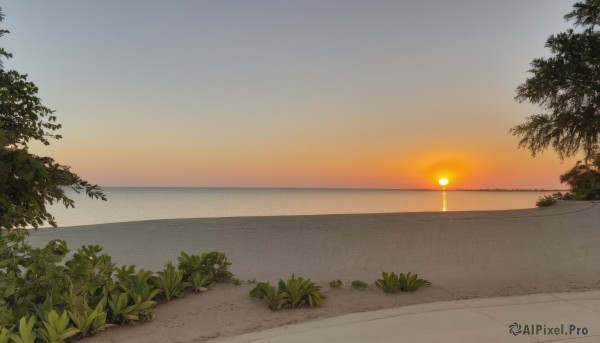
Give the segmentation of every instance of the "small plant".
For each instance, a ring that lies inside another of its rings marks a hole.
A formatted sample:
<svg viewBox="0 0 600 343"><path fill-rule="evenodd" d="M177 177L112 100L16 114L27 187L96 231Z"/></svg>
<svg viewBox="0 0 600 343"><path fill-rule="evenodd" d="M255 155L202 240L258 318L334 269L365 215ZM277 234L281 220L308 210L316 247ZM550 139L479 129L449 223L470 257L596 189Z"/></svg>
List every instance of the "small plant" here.
<svg viewBox="0 0 600 343"><path fill-rule="evenodd" d="M337 289L341 288L343 284L341 280L339 279L338 279L330 282L329 284L331 288L337 288Z"/></svg>
<svg viewBox="0 0 600 343"><path fill-rule="evenodd" d="M429 281L423 279L419 279L417 274L411 274L410 272L406 274L400 273L399 277L400 291L410 292L414 291L421 287L425 285L432 285Z"/></svg>
<svg viewBox="0 0 600 343"><path fill-rule="evenodd" d="M278 288L276 289L268 283L258 283L255 288L251 290L250 295L252 297L264 300L272 310L277 310L283 307L297 308L306 305L310 307L318 306L322 306L324 297L320 292L320 287L309 279L305 279L293 276L286 281L279 279Z"/></svg>
<svg viewBox="0 0 600 343"><path fill-rule="evenodd" d="M286 297L288 301L287 304L292 308L300 307L306 304L310 307L317 306L321 306L323 301L322 302L323 295L319 292L321 288L309 279L304 280L303 278L292 275L292 277L286 281L279 279L279 292L282 292Z"/></svg>
<svg viewBox="0 0 600 343"><path fill-rule="evenodd" d="M147 301L140 303L135 303L129 306L129 298L127 293L121 293L119 294L114 294L109 298L108 303L113 315L113 320L123 323L144 320L152 320L154 316L150 309L156 304L154 301Z"/></svg>
<svg viewBox="0 0 600 343"><path fill-rule="evenodd" d="M12 332L7 329L8 328L2 327L0 330L0 343L9 343L9 334Z"/></svg>
<svg viewBox="0 0 600 343"><path fill-rule="evenodd" d="M207 276L211 281L222 282L235 281L232 273L228 270L231 263L227 261L225 253L213 251L215 252L204 253L200 255L189 255L183 251L178 259L178 269L184 273L185 281L189 281L189 279L194 272L199 272L203 275Z"/></svg>
<svg viewBox="0 0 600 343"><path fill-rule="evenodd" d="M183 281L184 272L176 270L172 263L168 262L164 270L157 273L159 275L154 279L157 286L162 292L164 295L166 302L170 301L174 297L180 297L189 286L190 284L187 282Z"/></svg>
<svg viewBox="0 0 600 343"><path fill-rule="evenodd" d="M396 273L392 272L391 274L385 273L387 272L382 272L382 279L376 280L375 285L382 290L387 293L395 293L400 290L400 284L399 277Z"/></svg>
<svg viewBox="0 0 600 343"><path fill-rule="evenodd" d="M537 201L536 202L536 206L539 207L546 207L551 206L557 203L557 201L555 197L551 195L546 195L542 197L539 197Z"/></svg>
<svg viewBox="0 0 600 343"><path fill-rule="evenodd" d="M20 319L18 327L18 333L11 333L7 336L15 343L35 343L36 335L36 329L34 329L35 323L35 316L30 317L26 316Z"/></svg>
<svg viewBox="0 0 600 343"><path fill-rule="evenodd" d="M363 290L368 286L367 283L364 282L360 280L353 280L351 284L352 288L357 289L362 291Z"/></svg>
<svg viewBox="0 0 600 343"><path fill-rule="evenodd" d="M103 298L93 311L88 304L84 303L79 308L74 311L69 311L68 313L75 326L80 332L82 337L86 337L88 334L93 336L98 332L110 326L107 322L107 312L105 311L106 303L106 298Z"/></svg>
<svg viewBox="0 0 600 343"><path fill-rule="evenodd" d="M120 276L120 283L119 285L123 291L127 293L131 299L133 299L135 303L141 303L147 301L151 301L163 291L155 287L152 283L152 272L141 269L137 274L135 273Z"/></svg>
<svg viewBox="0 0 600 343"><path fill-rule="evenodd" d="M209 278L203 275L199 272L194 272L189 279L190 284L192 289L196 292L202 292L208 290L208 289L213 283Z"/></svg>
<svg viewBox="0 0 600 343"><path fill-rule="evenodd" d="M268 283L259 282L256 287L251 290L250 295L251 297L259 299L265 301L270 309L274 311L278 310L284 306L287 302L286 295L280 292Z"/></svg>
<svg viewBox="0 0 600 343"><path fill-rule="evenodd" d="M80 330L70 326L70 320L66 310L60 315L55 310L51 310L42 323L43 327L39 328L37 332L38 336L43 342L50 343L55 343L62 342L80 332Z"/></svg>

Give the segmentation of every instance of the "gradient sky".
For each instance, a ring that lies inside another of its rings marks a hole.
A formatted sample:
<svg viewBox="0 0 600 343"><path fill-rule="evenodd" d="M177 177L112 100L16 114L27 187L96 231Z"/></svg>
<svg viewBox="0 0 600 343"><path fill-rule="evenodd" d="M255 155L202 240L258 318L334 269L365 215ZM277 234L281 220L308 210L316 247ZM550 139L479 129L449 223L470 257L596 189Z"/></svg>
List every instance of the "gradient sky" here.
<svg viewBox="0 0 600 343"><path fill-rule="evenodd" d="M437 177L449 177L452 188L562 188L557 177L575 163L572 159L561 163L552 151L532 159L527 151L517 149L517 139L507 131L541 109L514 101L515 88L526 79L531 59L549 54L543 45L548 37L571 26L562 19L574 2L562 0L380 1L327 0L279 1L20 1L3 1L4 27L12 32L0 44L15 55L4 67L26 73L38 85L44 104L56 110L64 138L48 147L31 147L36 153L53 156L89 181L106 186L225 186L435 188Z"/></svg>

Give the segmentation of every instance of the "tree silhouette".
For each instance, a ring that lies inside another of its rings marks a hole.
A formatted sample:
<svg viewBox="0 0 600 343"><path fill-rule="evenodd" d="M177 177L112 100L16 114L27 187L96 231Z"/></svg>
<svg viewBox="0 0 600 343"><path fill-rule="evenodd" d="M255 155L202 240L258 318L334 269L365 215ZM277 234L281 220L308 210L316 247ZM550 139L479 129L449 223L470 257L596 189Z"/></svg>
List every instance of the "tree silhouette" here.
<svg viewBox="0 0 600 343"><path fill-rule="evenodd" d="M572 21L575 28L549 37L545 46L550 49L551 57L534 59L531 63L532 69L528 70L533 75L517 88L516 100L520 102L527 101L541 106L542 113L530 116L525 123L514 127L509 131L514 135L520 137L519 146L528 149L533 156L549 148L553 149L561 159L583 153L586 162L593 157L598 148L600 129L600 32L596 29L600 22L600 0L588 0L574 4L573 11L563 17L568 21Z"/></svg>

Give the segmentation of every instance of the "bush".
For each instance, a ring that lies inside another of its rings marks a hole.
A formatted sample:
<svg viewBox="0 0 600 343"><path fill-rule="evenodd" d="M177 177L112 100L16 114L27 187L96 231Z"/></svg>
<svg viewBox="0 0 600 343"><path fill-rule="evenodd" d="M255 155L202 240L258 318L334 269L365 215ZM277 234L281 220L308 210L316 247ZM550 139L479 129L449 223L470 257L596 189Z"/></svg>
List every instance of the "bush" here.
<svg viewBox="0 0 600 343"><path fill-rule="evenodd" d="M355 280L353 281L352 281L351 285L354 289L363 290L368 286L367 283L364 282L360 280Z"/></svg>
<svg viewBox="0 0 600 343"><path fill-rule="evenodd" d="M557 203L557 200L551 195L546 195L542 197L539 197L537 201L536 202L536 206L539 207L546 207L551 206Z"/></svg>
<svg viewBox="0 0 600 343"><path fill-rule="evenodd" d="M213 283L208 277L203 275L199 272L194 272L189 279L189 283L190 283L192 289L196 292L202 292L208 290L208 289Z"/></svg>
<svg viewBox="0 0 600 343"><path fill-rule="evenodd" d="M410 292L414 291L425 285L432 285L429 281L423 279L419 279L417 274L411 274L410 272L406 274L400 273L399 278L399 288L401 291Z"/></svg>
<svg viewBox="0 0 600 343"><path fill-rule="evenodd" d="M331 288L337 288L337 289L341 288L343 284L341 280L339 279L338 279L330 282L329 284Z"/></svg>
<svg viewBox="0 0 600 343"><path fill-rule="evenodd" d="M254 298L260 299L266 302L269 308L273 310L278 310L287 304L287 300L286 295L282 292L280 292L268 283L261 282L250 291L250 296Z"/></svg>
<svg viewBox="0 0 600 343"><path fill-rule="evenodd" d="M33 248L26 243L24 234L20 232L0 233L0 343L10 342L61 342L92 335L115 323L128 323L153 320L155 316L152 310L160 296L169 301L173 297L181 296L192 285L195 291L205 290L214 281L232 278L225 254L217 252L198 255L199 267L206 275L190 267L189 285L181 265L179 270L169 263L164 270L155 275L151 271L136 270L135 266L123 266L117 269L110 256L102 253L102 248L94 244L77 249L71 258L64 260L69 250L64 240L54 240L39 248ZM192 262L196 259L186 254Z"/></svg>
<svg viewBox="0 0 600 343"><path fill-rule="evenodd" d="M375 283L377 287L388 293L396 293L400 288L400 284L399 277L396 273L392 272L391 274L385 273L387 272L382 272L382 279L378 279Z"/></svg>
<svg viewBox="0 0 600 343"><path fill-rule="evenodd" d="M315 306L322 306L323 302L324 296L320 291L320 287L309 279L305 279L293 276L286 281L280 279L278 283L278 288L276 289L268 283L261 282L254 288L250 291L250 296L265 301L271 310L277 310L283 307L295 308L307 305L311 308Z"/></svg>
<svg viewBox="0 0 600 343"><path fill-rule="evenodd" d="M199 255L189 255L183 251L178 259L179 264L178 269L184 272L184 281L190 281L191 276L196 272L198 272L208 278L212 282L227 282L234 281L233 274L228 270L231 263L227 261L225 253L213 251Z"/></svg>
<svg viewBox="0 0 600 343"><path fill-rule="evenodd" d="M171 300L174 297L180 297L184 292L190 285L188 282L183 281L184 274L182 271L176 270L172 263L168 262L164 270L157 272L158 276L153 279L155 284L159 290L161 290L164 297L167 302Z"/></svg>

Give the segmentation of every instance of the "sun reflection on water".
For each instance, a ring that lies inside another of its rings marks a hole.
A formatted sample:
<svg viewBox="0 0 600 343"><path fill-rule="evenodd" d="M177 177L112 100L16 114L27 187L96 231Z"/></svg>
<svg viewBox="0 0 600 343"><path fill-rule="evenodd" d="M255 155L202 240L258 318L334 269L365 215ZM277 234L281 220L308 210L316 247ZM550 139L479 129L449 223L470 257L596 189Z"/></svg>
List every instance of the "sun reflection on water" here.
<svg viewBox="0 0 600 343"><path fill-rule="evenodd" d="M447 202L447 198L446 191L444 188L442 191L442 210L443 212L448 211Z"/></svg>

